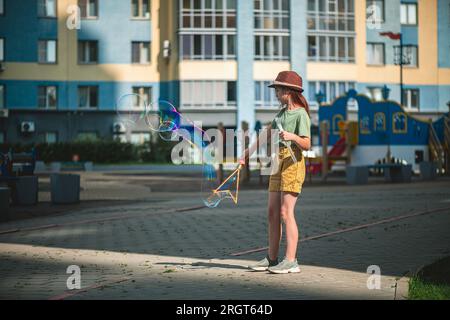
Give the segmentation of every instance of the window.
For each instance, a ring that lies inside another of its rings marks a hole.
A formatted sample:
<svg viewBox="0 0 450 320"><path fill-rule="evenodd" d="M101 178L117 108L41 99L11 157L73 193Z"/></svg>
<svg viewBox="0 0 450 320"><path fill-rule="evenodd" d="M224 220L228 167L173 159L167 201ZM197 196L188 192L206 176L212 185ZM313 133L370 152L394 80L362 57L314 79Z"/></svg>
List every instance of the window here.
<svg viewBox="0 0 450 320"><path fill-rule="evenodd" d="M181 59L190 60L232 60L236 59L236 12L237 0L179 0L180 12L179 17L181 50L180 55Z"/></svg>
<svg viewBox="0 0 450 320"><path fill-rule="evenodd" d="M254 29L273 30L280 30L289 31L289 1L274 0L264 1L255 0Z"/></svg>
<svg viewBox="0 0 450 320"><path fill-rule="evenodd" d="M317 53L318 53L316 39L317 41L317 37L315 36L308 36L308 57L316 57Z"/></svg>
<svg viewBox="0 0 450 320"><path fill-rule="evenodd" d="M131 143L137 145L141 145L146 143L150 141L151 140L151 136L149 132L132 132L131 135Z"/></svg>
<svg viewBox="0 0 450 320"><path fill-rule="evenodd" d="M150 62L150 42L132 42L132 63L145 64L149 64Z"/></svg>
<svg viewBox="0 0 450 320"><path fill-rule="evenodd" d="M133 90L133 94L139 95L138 100L140 101L135 101L134 103L134 107L137 107L144 108L152 103L152 88L150 87L133 87L132 92Z"/></svg>
<svg viewBox="0 0 450 320"><path fill-rule="evenodd" d="M41 63L56 63L56 59L57 55L56 52L57 48L56 44L56 40L39 40L38 43L38 62Z"/></svg>
<svg viewBox="0 0 450 320"><path fill-rule="evenodd" d="M4 132L0 132L0 144L6 143L5 142L5 133Z"/></svg>
<svg viewBox="0 0 450 320"><path fill-rule="evenodd" d="M413 3L403 3L401 4L400 13L400 20L401 24L406 25L417 25L417 4Z"/></svg>
<svg viewBox="0 0 450 320"><path fill-rule="evenodd" d="M307 6L307 24L308 46L308 61L314 61L344 62L351 63L355 63L355 23L354 0L309 0Z"/></svg>
<svg viewBox="0 0 450 320"><path fill-rule="evenodd" d="M98 61L98 41L87 41L83 40L78 42L78 60L80 64L84 64L97 63Z"/></svg>
<svg viewBox="0 0 450 320"><path fill-rule="evenodd" d="M43 142L48 144L57 143L58 141L58 133L56 132L44 132L42 136L43 136Z"/></svg>
<svg viewBox="0 0 450 320"><path fill-rule="evenodd" d="M234 81L228 81L227 84L227 102L232 104L236 102L236 82Z"/></svg>
<svg viewBox="0 0 450 320"><path fill-rule="evenodd" d="M342 62L355 62L355 51L354 36L324 36L308 35L308 59L311 61L319 61Z"/></svg>
<svg viewBox="0 0 450 320"><path fill-rule="evenodd" d="M366 52L367 65L384 65L385 61L384 54L384 44L380 43L367 43Z"/></svg>
<svg viewBox="0 0 450 320"><path fill-rule="evenodd" d="M0 109L2 109L6 107L5 100L5 85L0 85Z"/></svg>
<svg viewBox="0 0 450 320"><path fill-rule="evenodd" d="M3 62L4 60L4 55L5 57L4 50L5 46L4 45L4 38L0 38L0 62Z"/></svg>
<svg viewBox="0 0 450 320"><path fill-rule="evenodd" d="M289 60L290 54L290 49L289 36L267 35L255 35L255 60Z"/></svg>
<svg viewBox="0 0 450 320"><path fill-rule="evenodd" d="M79 86L78 89L78 107L81 108L98 108L98 86Z"/></svg>
<svg viewBox="0 0 450 320"><path fill-rule="evenodd" d="M407 117L405 113L401 112L397 112L392 115L393 126L393 133L402 134L407 133Z"/></svg>
<svg viewBox="0 0 450 320"><path fill-rule="evenodd" d="M3 15L5 11L4 10L4 0L0 0L0 15Z"/></svg>
<svg viewBox="0 0 450 320"><path fill-rule="evenodd" d="M385 10L384 4L384 0L366 0L366 4L367 8L366 13L367 14L366 19L372 21L376 23L380 23L384 22L385 18L384 12Z"/></svg>
<svg viewBox="0 0 450 320"><path fill-rule="evenodd" d="M56 17L56 6L57 0L38 0L38 16L41 17Z"/></svg>
<svg viewBox="0 0 450 320"><path fill-rule="evenodd" d="M289 1L273 0L254 0L255 13L254 20L255 37L254 41L255 53L255 60L289 60L290 56L290 33L289 10Z"/></svg>
<svg viewBox="0 0 450 320"><path fill-rule="evenodd" d="M268 87L271 83L271 81L255 81L255 99L256 107L263 108L276 108L280 105L275 95L275 90L272 89Z"/></svg>
<svg viewBox="0 0 450 320"><path fill-rule="evenodd" d="M369 87L368 89L367 87L368 95L372 100L377 101L382 101L383 99L382 90L384 89L381 87Z"/></svg>
<svg viewBox="0 0 450 320"><path fill-rule="evenodd" d="M231 60L236 59L236 35L203 35L197 34L199 35L181 35L181 41L182 45L181 50L181 58L187 60Z"/></svg>
<svg viewBox="0 0 450 320"><path fill-rule="evenodd" d="M382 112L376 112L374 116L374 131L377 132L382 132L386 131L386 117L384 113Z"/></svg>
<svg viewBox="0 0 450 320"><path fill-rule="evenodd" d="M346 32L351 31L355 32L354 0L309 0L307 10L307 29L317 31L342 31Z"/></svg>
<svg viewBox="0 0 450 320"><path fill-rule="evenodd" d="M127 143L127 139L125 134L113 134L113 140L117 142L123 143Z"/></svg>
<svg viewBox="0 0 450 320"><path fill-rule="evenodd" d="M98 133L95 131L84 131L77 133L77 137L76 140L81 141L94 141L98 140Z"/></svg>
<svg viewBox="0 0 450 320"><path fill-rule="evenodd" d="M38 89L38 108L49 109L56 109L57 107L57 90L56 86L39 86Z"/></svg>
<svg viewBox="0 0 450 320"><path fill-rule="evenodd" d="M236 81L181 81L181 92L182 108L236 108Z"/></svg>
<svg viewBox="0 0 450 320"><path fill-rule="evenodd" d="M146 19L150 19L150 0L131 0L132 10L132 16L133 18Z"/></svg>
<svg viewBox="0 0 450 320"><path fill-rule="evenodd" d="M403 92L403 103L407 108L419 110L419 89L404 89Z"/></svg>
<svg viewBox="0 0 450 320"><path fill-rule="evenodd" d="M418 47L415 45L403 45L403 56L404 60L403 62L404 66L413 67L417 67L418 65ZM394 53L395 59L396 64L399 64L400 60L400 46L394 46Z"/></svg>
<svg viewBox="0 0 450 320"><path fill-rule="evenodd" d="M180 0L180 19L179 24L182 29L236 29L236 0Z"/></svg>
<svg viewBox="0 0 450 320"><path fill-rule="evenodd" d="M80 14L81 18L88 18L86 19L93 18L97 18L98 16L98 0L79 0L78 4L80 8Z"/></svg>

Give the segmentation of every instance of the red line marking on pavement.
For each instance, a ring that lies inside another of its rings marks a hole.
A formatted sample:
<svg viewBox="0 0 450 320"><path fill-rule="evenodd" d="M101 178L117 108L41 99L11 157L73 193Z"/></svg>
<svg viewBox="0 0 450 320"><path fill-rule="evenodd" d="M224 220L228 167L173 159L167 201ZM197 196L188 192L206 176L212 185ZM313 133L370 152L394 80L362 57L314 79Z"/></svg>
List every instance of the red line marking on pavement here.
<svg viewBox="0 0 450 320"><path fill-rule="evenodd" d="M18 232L20 229L12 229L8 230L0 231L0 235L5 234Z"/></svg>
<svg viewBox="0 0 450 320"><path fill-rule="evenodd" d="M204 205L200 205L202 206L195 206L191 207L181 208L174 210L177 212L183 212L197 210L202 209L207 207Z"/></svg>
<svg viewBox="0 0 450 320"><path fill-rule="evenodd" d="M299 240L299 242L303 242L311 240L315 240L321 238L335 235L343 233L357 230L367 228L378 225L400 220L428 214L439 212L445 212L446 210L450 210L450 207L442 207L444 208L439 208L431 210L419 212L414 214L402 215L391 218L384 219L370 223L366 224L359 225L330 232L314 236L307 237ZM263 247L261 248L252 249L240 252L232 253L229 255L234 256L239 256L257 252L263 251L268 249L268 247Z"/></svg>
<svg viewBox="0 0 450 320"><path fill-rule="evenodd" d="M124 219L141 217L153 214L152 212L148 214L134 215L118 215L107 218L93 219L83 220L74 222L70 222L61 224L55 224L26 228L20 229L20 228L2 231L0 231L0 235L12 233L32 231L53 228L68 226L73 225L90 224L88 223L104 222ZM202 206L198 206L182 208L158 212L161 213L174 213L190 211L206 208L203 204Z"/></svg>
<svg viewBox="0 0 450 320"><path fill-rule="evenodd" d="M113 280L105 282L106 283L96 284L92 285L83 289L74 290L70 291L66 291L65 293L49 298L48 300L63 300L72 296L86 292L90 290L95 289L101 288L114 284L126 281L127 281L131 278L123 278L121 279Z"/></svg>
<svg viewBox="0 0 450 320"><path fill-rule="evenodd" d="M40 230L44 229L53 228L58 226L60 225L54 224L50 224L52 225L47 225L35 227L26 228L22 229L14 229L2 231L0 231L0 235L5 234L18 232L23 231L29 231Z"/></svg>

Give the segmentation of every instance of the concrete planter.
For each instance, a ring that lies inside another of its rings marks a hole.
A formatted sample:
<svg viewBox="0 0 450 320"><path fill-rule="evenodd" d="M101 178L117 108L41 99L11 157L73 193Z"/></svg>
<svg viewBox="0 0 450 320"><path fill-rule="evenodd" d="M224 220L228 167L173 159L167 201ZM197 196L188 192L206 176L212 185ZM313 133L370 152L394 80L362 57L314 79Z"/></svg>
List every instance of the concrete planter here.
<svg viewBox="0 0 450 320"><path fill-rule="evenodd" d="M347 166L346 171L346 180L347 184L351 185L368 184L369 170L367 166Z"/></svg>
<svg viewBox="0 0 450 320"><path fill-rule="evenodd" d="M37 204L38 200L38 176L22 176L17 178L15 182L14 203L18 205L33 205Z"/></svg>
<svg viewBox="0 0 450 320"><path fill-rule="evenodd" d="M395 166L388 169L385 169L385 177L386 181L389 181L395 183L407 183L411 182L412 170L412 165L403 165L399 166Z"/></svg>
<svg viewBox="0 0 450 320"><path fill-rule="evenodd" d="M5 221L9 219L10 197L10 192L9 188L5 187L0 187L0 221Z"/></svg>
<svg viewBox="0 0 450 320"><path fill-rule="evenodd" d="M80 198L80 176L73 174L51 174L50 178L51 186L51 199L52 203L57 204L66 204L75 203L79 202Z"/></svg>
<svg viewBox="0 0 450 320"><path fill-rule="evenodd" d="M421 180L433 180L437 178L437 167L435 163L433 162L421 162L419 166L420 168L420 176Z"/></svg>

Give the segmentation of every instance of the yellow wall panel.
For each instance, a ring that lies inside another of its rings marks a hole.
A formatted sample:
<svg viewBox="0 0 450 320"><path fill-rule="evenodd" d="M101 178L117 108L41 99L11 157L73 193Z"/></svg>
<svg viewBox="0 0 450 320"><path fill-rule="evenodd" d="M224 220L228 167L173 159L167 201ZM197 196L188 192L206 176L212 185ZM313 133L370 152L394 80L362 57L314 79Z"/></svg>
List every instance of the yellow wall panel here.
<svg viewBox="0 0 450 320"><path fill-rule="evenodd" d="M237 80L237 61L181 61L179 65L179 80L230 80L234 81Z"/></svg>
<svg viewBox="0 0 450 320"><path fill-rule="evenodd" d="M275 80L279 72L284 71L291 70L291 66L289 62L285 61L255 61L253 67L253 76L255 80ZM300 76L305 77L305 74Z"/></svg>

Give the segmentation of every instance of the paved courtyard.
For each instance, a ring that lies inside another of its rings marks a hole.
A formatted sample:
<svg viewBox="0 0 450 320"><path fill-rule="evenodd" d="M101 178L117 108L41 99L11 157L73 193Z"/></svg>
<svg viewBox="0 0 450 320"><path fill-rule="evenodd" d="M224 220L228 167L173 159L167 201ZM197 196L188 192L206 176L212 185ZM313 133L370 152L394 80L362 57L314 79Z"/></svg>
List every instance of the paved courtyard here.
<svg viewBox="0 0 450 320"><path fill-rule="evenodd" d="M296 215L300 230L298 257L302 272L298 274L276 275L249 271L246 266L264 257L267 243L267 224L266 217L267 191L242 189L238 206L226 201L215 209L202 208L198 192L151 192L135 182L120 186L108 181L103 181L106 194L114 194L97 206L87 207L79 206L65 212L0 223L0 299L401 299L405 297L408 277L421 267L450 254L450 180L444 179L433 182L416 182L408 184L372 184L364 186L348 186L341 184L305 186L296 208ZM81 273L81 290L68 290L67 281L70 275L66 271L70 265L79 265ZM372 265L379 266L381 271L381 285L379 289L369 290L367 268ZM90 185L86 179L82 198L88 197ZM101 174L93 173L91 177L101 180Z"/></svg>

